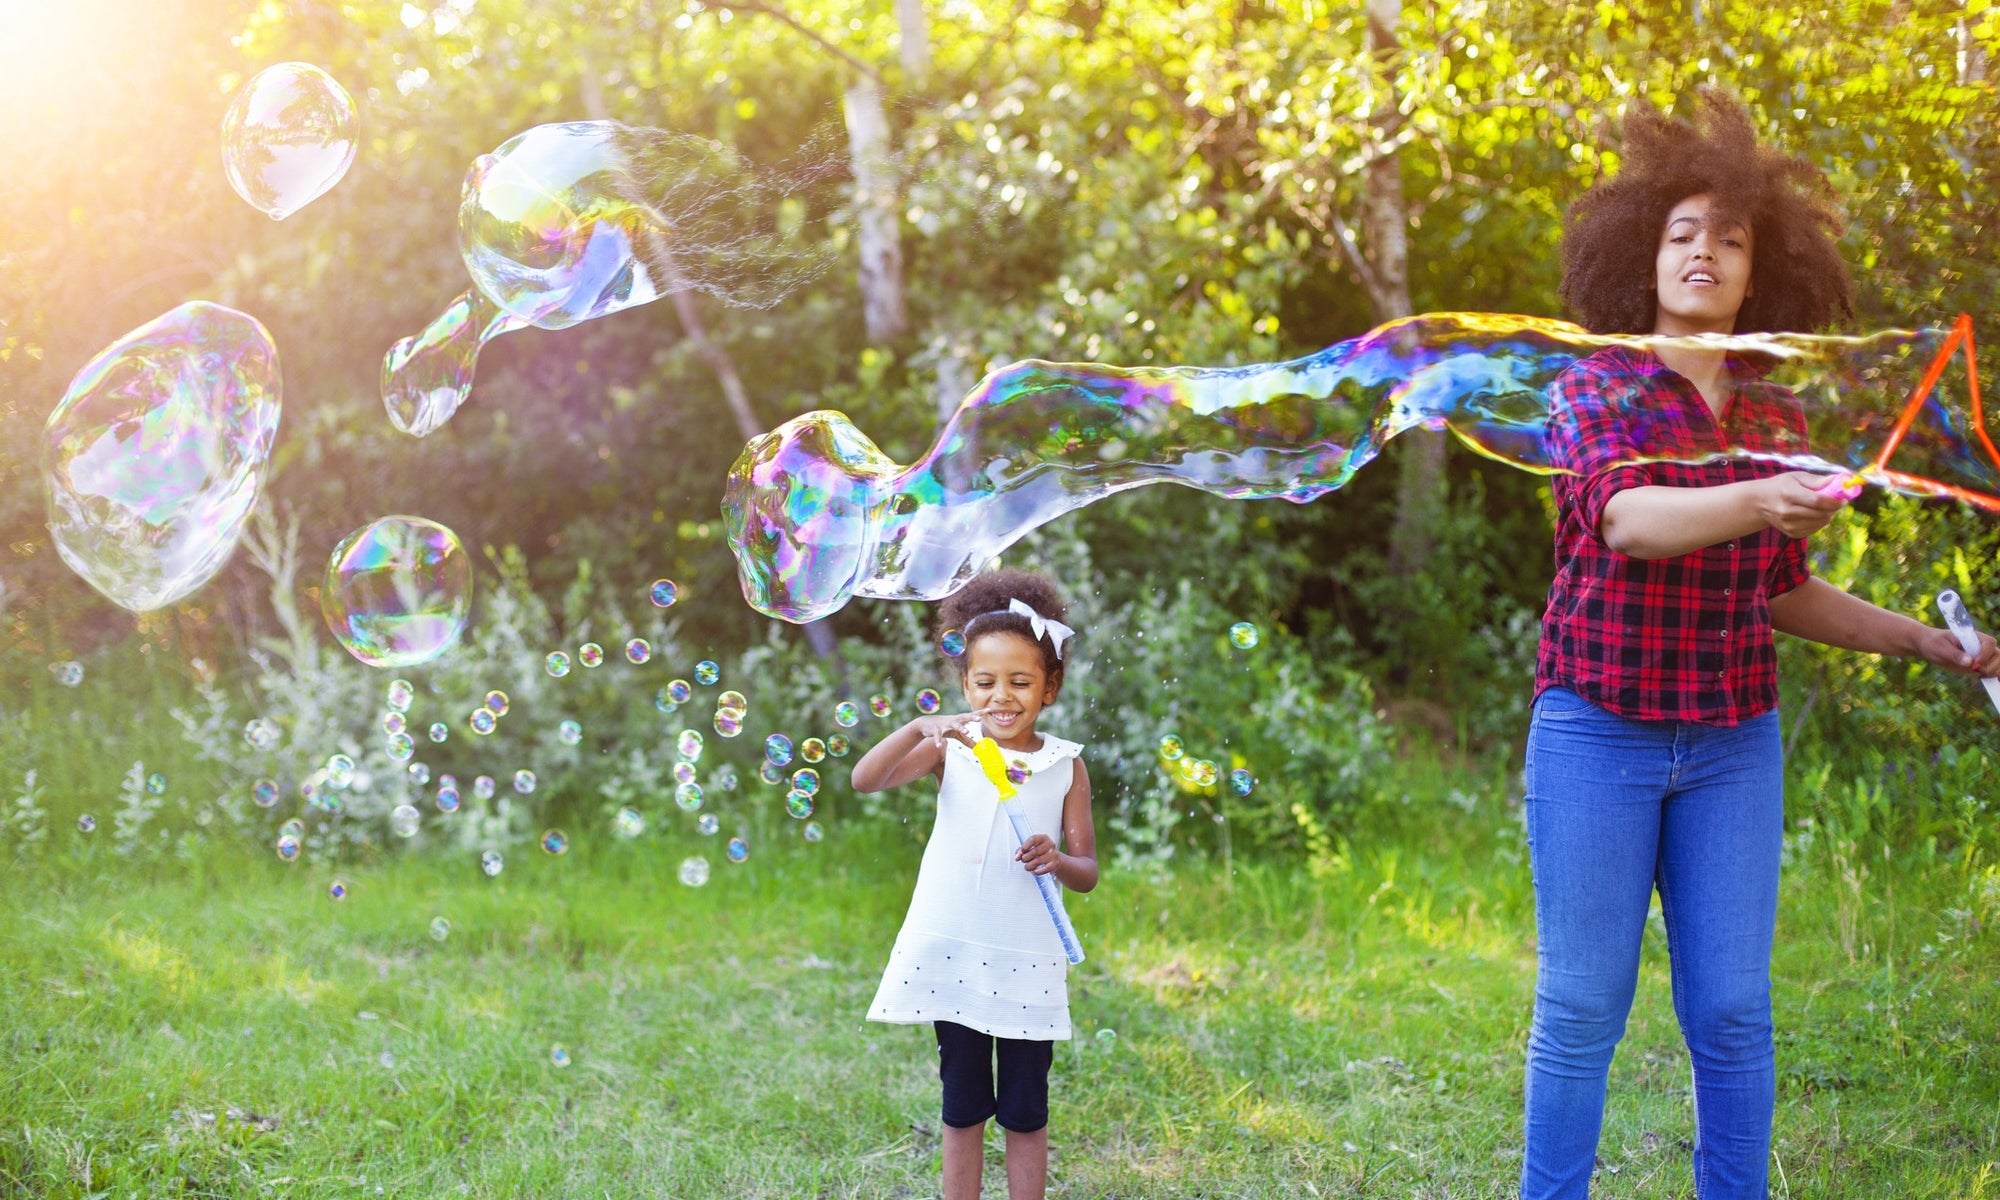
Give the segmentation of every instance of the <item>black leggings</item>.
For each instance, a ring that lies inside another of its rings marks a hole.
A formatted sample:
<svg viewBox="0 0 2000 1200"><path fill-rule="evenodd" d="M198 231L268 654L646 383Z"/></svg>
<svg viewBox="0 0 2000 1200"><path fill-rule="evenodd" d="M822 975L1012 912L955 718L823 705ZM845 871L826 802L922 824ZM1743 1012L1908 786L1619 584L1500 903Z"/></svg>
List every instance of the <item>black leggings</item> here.
<svg viewBox="0 0 2000 1200"><path fill-rule="evenodd" d="M1046 1127L1048 1116L1048 1078L1053 1058L1053 1042L997 1038L949 1021L935 1022L943 1096L942 1119L947 1126L962 1128L977 1126L997 1115L999 1124L1009 1131L1028 1134ZM996 1089L994 1066L997 1042L998 1084Z"/></svg>

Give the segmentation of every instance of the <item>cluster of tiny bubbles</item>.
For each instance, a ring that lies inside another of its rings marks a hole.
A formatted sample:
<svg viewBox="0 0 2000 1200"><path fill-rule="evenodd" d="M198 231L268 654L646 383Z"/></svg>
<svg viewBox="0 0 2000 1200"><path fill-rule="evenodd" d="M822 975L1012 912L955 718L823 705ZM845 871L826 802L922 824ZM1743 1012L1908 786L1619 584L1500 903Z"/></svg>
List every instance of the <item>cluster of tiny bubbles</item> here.
<svg viewBox="0 0 2000 1200"><path fill-rule="evenodd" d="M707 858L699 856L692 856L683 860L678 870L678 879L684 886L699 887L707 884L710 874L710 868Z"/></svg>
<svg viewBox="0 0 2000 1200"><path fill-rule="evenodd" d="M496 717L504 717L510 709L510 700L505 692L496 689L488 692L484 698L483 706Z"/></svg>
<svg viewBox="0 0 2000 1200"><path fill-rule="evenodd" d="M767 758L760 766L760 777L766 784L777 784L783 781L785 777L781 766L772 762Z"/></svg>
<svg viewBox="0 0 2000 1200"><path fill-rule="evenodd" d="M261 808L269 808L276 804L279 794L279 788L276 782L268 779L260 779L252 785L252 797L255 804Z"/></svg>
<svg viewBox="0 0 2000 1200"><path fill-rule="evenodd" d="M534 772L525 768L516 771L513 780L513 787L516 792L523 795L530 794L536 789L537 780Z"/></svg>
<svg viewBox="0 0 2000 1200"><path fill-rule="evenodd" d="M80 832L87 834L93 832L96 827L96 821L92 815L86 813L80 815L77 820L77 827Z"/></svg>
<svg viewBox="0 0 2000 1200"><path fill-rule="evenodd" d="M690 763L698 761L703 749L704 741L700 733L691 729L683 729L677 737L676 748L679 758Z"/></svg>
<svg viewBox="0 0 2000 1200"><path fill-rule="evenodd" d="M809 795L815 795L819 790L821 781L819 773L811 767L804 767L794 772L791 777L791 785L793 789Z"/></svg>
<svg viewBox="0 0 2000 1200"><path fill-rule="evenodd" d="M697 774L696 769L692 763L685 760L681 760L676 762L673 768L673 773L677 784L684 784L696 782Z"/></svg>
<svg viewBox="0 0 2000 1200"><path fill-rule="evenodd" d="M82 366L44 425L41 457L47 485L48 527L62 562L114 603L136 613L163 608L201 588L228 561L255 506L281 412L281 374L276 346L263 326L243 313L205 302L189 302L122 336Z"/></svg>
<svg viewBox="0 0 2000 1200"><path fill-rule="evenodd" d="M738 775L733 765L725 763L718 767L714 773L711 782L717 789L725 791L734 791L739 785Z"/></svg>
<svg viewBox="0 0 2000 1200"><path fill-rule="evenodd" d="M386 704L389 711L401 714L407 713L413 702L415 691L414 686L408 681L400 678L392 681L388 686L386 696Z"/></svg>
<svg viewBox="0 0 2000 1200"><path fill-rule="evenodd" d="M394 711L390 711L384 714L381 724L384 735L393 735L405 732L407 728L407 721L404 714Z"/></svg>
<svg viewBox="0 0 2000 1200"><path fill-rule="evenodd" d="M676 705L687 702L692 694L692 687L685 679L674 679L667 684L663 691L666 698Z"/></svg>
<svg viewBox="0 0 2000 1200"><path fill-rule="evenodd" d="M1255 779L1251 772L1244 768L1236 768L1229 773L1229 783L1232 793L1239 797L1245 797L1251 794L1255 786Z"/></svg>
<svg viewBox="0 0 2000 1200"><path fill-rule="evenodd" d="M58 683L64 687L74 688L80 685L84 677L84 668L80 662L68 661L60 663L51 663L48 668L55 676Z"/></svg>
<svg viewBox="0 0 2000 1200"><path fill-rule="evenodd" d="M784 767L792 761L794 754L793 745L788 737L780 733L773 733L765 740L765 756L768 763L776 767Z"/></svg>
<svg viewBox="0 0 2000 1200"><path fill-rule="evenodd" d="M1006 775L1010 782L1017 786L1025 783L1032 773L1024 761L1016 759L1009 761L1006 767Z"/></svg>
<svg viewBox="0 0 2000 1200"><path fill-rule="evenodd" d="M653 582L650 588L649 595L653 604L661 608L671 607L678 599L678 587L672 580L662 578Z"/></svg>
<svg viewBox="0 0 2000 1200"><path fill-rule="evenodd" d="M235 96L222 121L222 144L225 173L232 188L246 202L276 220L289 216L336 185L351 166L357 150L357 119L354 101L341 85L320 68L303 62L287 62L268 67L254 75Z"/></svg>
<svg viewBox="0 0 2000 1200"><path fill-rule="evenodd" d="M685 811L694 812L703 805L704 795L699 785L693 782L685 782L677 785L675 795L676 804Z"/></svg>
<svg viewBox="0 0 2000 1200"><path fill-rule="evenodd" d="M474 786L475 797L481 800L489 800L493 798L496 792L496 782L491 776L482 775L475 777Z"/></svg>
<svg viewBox="0 0 2000 1200"><path fill-rule="evenodd" d="M345 881L336 878L329 884L328 893L330 898L336 901L344 900L348 894L349 888Z"/></svg>
<svg viewBox="0 0 2000 1200"><path fill-rule="evenodd" d="M389 818L391 830L398 836L404 838L413 837L418 831L421 819L421 815L415 807L406 803L396 806L391 812Z"/></svg>
<svg viewBox="0 0 2000 1200"><path fill-rule="evenodd" d="M803 840L810 843L816 843L822 840L824 836L824 829L817 821L808 821L802 831Z"/></svg>
<svg viewBox="0 0 2000 1200"><path fill-rule="evenodd" d="M743 837L732 837L727 843L725 848L726 856L730 862L739 864L748 859L750 847L748 843Z"/></svg>
<svg viewBox="0 0 2000 1200"><path fill-rule="evenodd" d="M798 747L799 757L808 763L818 763L826 757L826 743L819 738L814 737L803 740Z"/></svg>
<svg viewBox="0 0 2000 1200"><path fill-rule="evenodd" d="M1185 753L1184 743L1177 735L1167 734L1160 739L1158 750L1161 758L1168 761L1176 761L1181 759Z"/></svg>
<svg viewBox="0 0 2000 1200"><path fill-rule="evenodd" d="M1231 625L1228 632L1229 641L1237 649L1246 650L1254 648L1259 644L1260 636L1258 628L1250 622L1238 622Z"/></svg>
<svg viewBox="0 0 2000 1200"><path fill-rule="evenodd" d="M603 661L603 652L601 646L595 643L586 643L578 649L577 661L587 668L595 668L601 665Z"/></svg>
<svg viewBox="0 0 2000 1200"><path fill-rule="evenodd" d="M915 705L919 712L926 715L935 714L941 706L941 695L935 690L928 687L918 692L915 698Z"/></svg>
<svg viewBox="0 0 2000 1200"><path fill-rule="evenodd" d="M833 718L836 724L843 728L851 728L859 722L859 708L851 701L842 700L836 704L833 711Z"/></svg>
<svg viewBox="0 0 2000 1200"><path fill-rule="evenodd" d="M550 677L559 678L566 676L570 670L570 657L562 651L555 651L548 654L544 661L544 667L546 672Z"/></svg>
<svg viewBox="0 0 2000 1200"><path fill-rule="evenodd" d="M964 654L966 647L966 641L963 632L958 629L951 629L944 632L940 638L940 650L946 657L957 657Z"/></svg>
<svg viewBox="0 0 2000 1200"><path fill-rule="evenodd" d="M714 813L702 813L697 820L697 831L704 836L711 836L719 832L720 820Z"/></svg>
<svg viewBox="0 0 2000 1200"><path fill-rule="evenodd" d="M626 642L625 653L629 662L635 665L641 665L649 661L652 655L652 646L645 638L635 638Z"/></svg>
<svg viewBox="0 0 2000 1200"><path fill-rule="evenodd" d="M549 1057L552 1065L558 1068L567 1068L571 1062L570 1052L562 1044L558 1043L551 1046Z"/></svg>
<svg viewBox="0 0 2000 1200"><path fill-rule="evenodd" d="M435 941L442 942L448 939L451 931L451 923L444 916L434 916L429 924L429 936Z"/></svg>
<svg viewBox="0 0 2000 1200"><path fill-rule="evenodd" d="M492 712L483 707L473 709L468 719L468 723L473 732L482 736L489 735L497 728L497 719Z"/></svg>
<svg viewBox="0 0 2000 1200"><path fill-rule="evenodd" d="M694 672L697 683L706 686L715 685L719 680L721 671L718 664L711 660L702 660L696 664Z"/></svg>
<svg viewBox="0 0 2000 1200"><path fill-rule="evenodd" d="M846 756L850 748L850 742L845 736L836 734L831 736L827 740L827 753L832 757L841 758Z"/></svg>
<svg viewBox="0 0 2000 1200"><path fill-rule="evenodd" d="M268 751L276 745L280 736L279 728L273 721L263 717L255 717L247 722L243 732L246 742L253 748L260 751Z"/></svg>
<svg viewBox="0 0 2000 1200"><path fill-rule="evenodd" d="M413 786L421 788L430 782L431 774L429 767L425 764L420 762L411 762L407 769L410 781Z"/></svg>
<svg viewBox="0 0 2000 1200"><path fill-rule="evenodd" d="M393 761L408 761L414 755L414 741L407 733L397 732L387 738L385 744L385 752Z"/></svg>
<svg viewBox="0 0 2000 1200"><path fill-rule="evenodd" d="M558 727L558 737L561 742L568 745L578 745L582 738L582 732L580 724L574 720L563 720Z"/></svg>
<svg viewBox="0 0 2000 1200"><path fill-rule="evenodd" d="M876 718L888 718L893 710L890 700L885 695L875 695L869 701L869 709Z"/></svg>
<svg viewBox="0 0 2000 1200"><path fill-rule="evenodd" d="M334 788L346 788L352 784L356 770L356 765L351 757L343 753L335 753L328 758L325 765L326 782Z"/></svg>
<svg viewBox="0 0 2000 1200"><path fill-rule="evenodd" d="M490 878L498 876L504 868L504 857L498 850L488 849L482 853L480 860L481 871Z"/></svg>
<svg viewBox="0 0 2000 1200"><path fill-rule="evenodd" d="M569 847L567 836L560 829L548 829L542 834L540 840L541 849L547 854L553 856L565 854Z"/></svg>
<svg viewBox="0 0 2000 1200"><path fill-rule="evenodd" d="M642 815L630 807L624 807L619 810L614 819L614 831L619 838L628 839L637 837L644 831L645 823Z"/></svg>
<svg viewBox="0 0 2000 1200"><path fill-rule="evenodd" d="M331 632L357 660L376 668L408 666L436 659L457 643L470 612L474 579L470 559L455 532L440 524L421 517L393 516L378 519L350 533L335 548L328 562L321 597L322 613Z"/></svg>
<svg viewBox="0 0 2000 1200"><path fill-rule="evenodd" d="M794 819L804 819L811 816L814 807L813 796L809 793L795 788L787 792L785 802L787 811Z"/></svg>
<svg viewBox="0 0 2000 1200"><path fill-rule="evenodd" d="M434 743L443 743L449 739L449 728L444 722L433 722L430 726L428 732L430 740Z"/></svg>

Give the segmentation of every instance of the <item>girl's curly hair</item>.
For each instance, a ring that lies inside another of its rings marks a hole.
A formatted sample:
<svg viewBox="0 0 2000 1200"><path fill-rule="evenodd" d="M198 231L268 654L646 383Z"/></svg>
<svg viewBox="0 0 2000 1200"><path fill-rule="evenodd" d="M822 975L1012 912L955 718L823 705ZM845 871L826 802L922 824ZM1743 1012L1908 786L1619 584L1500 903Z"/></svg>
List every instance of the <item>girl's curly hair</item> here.
<svg viewBox="0 0 2000 1200"><path fill-rule="evenodd" d="M945 633L954 630L964 632L976 618L978 627L967 634L967 651L974 639L994 633L1015 633L1038 645L1050 682L1060 684L1064 667L1049 637L1037 638L1027 618L1008 611L1009 602L1017 598L1047 618L1063 622L1068 609L1053 581L1038 573L1014 568L980 573L939 605L936 615L935 634L940 640ZM968 669L969 653L946 657L962 681Z"/></svg>
<svg viewBox="0 0 2000 1200"><path fill-rule="evenodd" d="M1708 193L1720 211L1751 227L1753 295L1744 299L1735 332L1811 332L1852 314L1853 283L1835 244L1844 224L1826 176L1804 159L1758 143L1751 119L1743 104L1719 89L1702 89L1694 122L1668 118L1642 102L1623 119L1623 164L1616 175L1595 185L1566 210L1560 296L1585 327L1596 333L1651 334L1656 319L1655 262L1661 231L1672 207L1691 196Z"/></svg>

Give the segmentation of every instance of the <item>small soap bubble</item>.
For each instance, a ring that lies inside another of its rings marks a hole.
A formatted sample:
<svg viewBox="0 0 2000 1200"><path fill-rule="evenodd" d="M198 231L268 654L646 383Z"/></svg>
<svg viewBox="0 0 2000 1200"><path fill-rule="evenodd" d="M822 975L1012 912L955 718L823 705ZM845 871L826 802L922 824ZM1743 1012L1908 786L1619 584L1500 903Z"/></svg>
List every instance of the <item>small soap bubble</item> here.
<svg viewBox="0 0 2000 1200"><path fill-rule="evenodd" d="M712 785L719 790L728 791L734 791L739 785L739 778L736 770L733 765L725 763L716 769L711 778Z"/></svg>
<svg viewBox="0 0 2000 1200"><path fill-rule="evenodd" d="M919 712L926 715L935 714L941 706L941 696L935 689L926 688L919 691L915 698L915 705Z"/></svg>
<svg viewBox="0 0 2000 1200"><path fill-rule="evenodd" d="M504 857L499 851L490 849L483 852L480 859L480 866L484 874L490 878L499 875L504 868Z"/></svg>
<svg viewBox="0 0 2000 1200"><path fill-rule="evenodd" d="M448 939L451 932L451 922L442 916L435 916L429 924L429 936L435 941L442 942Z"/></svg>
<svg viewBox="0 0 2000 1200"><path fill-rule="evenodd" d="M421 814L414 806L407 804L397 805L391 812L389 819L391 830L398 836L404 838L413 837L418 831L421 820Z"/></svg>
<svg viewBox="0 0 2000 1200"><path fill-rule="evenodd" d="M739 718L747 714L747 699L742 692L734 690L723 691L717 698L716 705L718 712L724 711L731 712Z"/></svg>
<svg viewBox="0 0 2000 1200"><path fill-rule="evenodd" d="M777 784L784 781L785 773L781 766L766 759L760 766L760 777L766 784Z"/></svg>
<svg viewBox="0 0 2000 1200"><path fill-rule="evenodd" d="M631 807L624 807L619 810L614 819L614 830L617 836L624 839L635 838L644 832L645 824L643 816Z"/></svg>
<svg viewBox="0 0 2000 1200"><path fill-rule="evenodd" d="M741 837L732 837L726 845L726 856L730 862L739 864L747 860L749 853L749 843Z"/></svg>
<svg viewBox="0 0 2000 1200"><path fill-rule="evenodd" d="M1161 758L1168 761L1175 761L1184 757L1185 749L1182 741L1177 735L1169 734L1162 737L1159 742L1158 751Z"/></svg>
<svg viewBox="0 0 2000 1200"><path fill-rule="evenodd" d="M570 658L565 652L557 651L548 654L544 661L544 667L547 674L552 677L559 678L566 676L570 670Z"/></svg>
<svg viewBox="0 0 2000 1200"><path fill-rule="evenodd" d="M603 661L603 652L601 646L594 642L587 643L580 647L577 656L577 661L587 668L597 668Z"/></svg>
<svg viewBox="0 0 2000 1200"><path fill-rule="evenodd" d="M571 1063L571 1057L567 1048L560 1044L555 1044L551 1048L549 1057L552 1065L558 1068L567 1068Z"/></svg>
<svg viewBox="0 0 2000 1200"><path fill-rule="evenodd" d="M635 665L642 665L649 661L652 656L652 646L645 638L634 638L627 642L625 648L625 654L629 662Z"/></svg>
<svg viewBox="0 0 2000 1200"><path fill-rule="evenodd" d="M72 688L79 687L84 677L84 669L81 663L76 661L67 661L60 663L50 664L50 669L61 686Z"/></svg>
<svg viewBox="0 0 2000 1200"><path fill-rule="evenodd" d="M670 715L678 711L680 703L672 698L667 687L662 687L655 692L654 705L659 712Z"/></svg>
<svg viewBox="0 0 2000 1200"><path fill-rule="evenodd" d="M276 852L280 859L287 862L295 861L300 853L301 845L301 839L298 835L286 834L281 834L275 844Z"/></svg>
<svg viewBox="0 0 2000 1200"><path fill-rule="evenodd" d="M808 763L817 763L823 760L826 755L826 743L818 738L809 738L799 744L798 749L799 757Z"/></svg>
<svg viewBox="0 0 2000 1200"><path fill-rule="evenodd" d="M1238 622L1230 626L1228 633L1229 640L1234 647L1241 650L1253 649L1259 644L1260 634L1257 626L1249 622Z"/></svg>
<svg viewBox="0 0 2000 1200"><path fill-rule="evenodd" d="M875 695L869 701L869 709L876 718L886 718L890 716L893 710L890 700L885 695Z"/></svg>
<svg viewBox="0 0 2000 1200"><path fill-rule="evenodd" d="M483 699L483 707L495 717L504 717L510 711L510 700L506 692L495 689L488 692Z"/></svg>
<svg viewBox="0 0 2000 1200"><path fill-rule="evenodd" d="M320 598L323 618L338 640L357 660L375 667L401 667L434 660L457 643L470 611L474 579L470 559L453 530L421 517L393 516L381 518L350 533L337 545L329 559Z"/></svg>
<svg viewBox="0 0 2000 1200"><path fill-rule="evenodd" d="M401 762L409 760L414 755L414 741L407 733L399 732L388 737L385 743L385 753L393 760Z"/></svg>
<svg viewBox="0 0 2000 1200"><path fill-rule="evenodd" d="M77 827L79 832L87 834L94 831L97 823L91 814L86 813L80 815L77 819Z"/></svg>
<svg viewBox="0 0 2000 1200"><path fill-rule="evenodd" d="M842 758L846 756L850 749L849 739L842 735L835 734L827 739L827 753L833 758Z"/></svg>
<svg viewBox="0 0 2000 1200"><path fill-rule="evenodd" d="M167 787L167 777L162 773L153 773L147 778L145 786L146 790L149 794L158 795L164 794Z"/></svg>
<svg viewBox="0 0 2000 1200"><path fill-rule="evenodd" d="M391 711L384 714L381 723L382 730L387 735L393 735L405 732L407 728L407 721L405 715L396 711Z"/></svg>
<svg viewBox="0 0 2000 1200"><path fill-rule="evenodd" d="M664 578L655 581L651 584L649 595L653 604L661 608L671 607L678 599L678 587L673 581Z"/></svg>
<svg viewBox="0 0 2000 1200"><path fill-rule="evenodd" d="M1006 775L1010 782L1017 786L1025 783L1032 773L1024 761L1016 759L1008 762L1006 768Z"/></svg>
<svg viewBox="0 0 2000 1200"><path fill-rule="evenodd" d="M785 799L786 808L789 815L796 819L804 819L812 815L814 804L813 796L809 793L793 788L787 792Z"/></svg>
<svg viewBox="0 0 2000 1200"><path fill-rule="evenodd" d="M430 726L428 731L429 739L434 743L442 743L448 740L449 734L448 726L442 722L433 722Z"/></svg>
<svg viewBox="0 0 2000 1200"><path fill-rule="evenodd" d="M668 699L677 705L688 701L692 694L692 687L686 680L676 679L669 682L665 687L664 692Z"/></svg>
<svg viewBox="0 0 2000 1200"><path fill-rule="evenodd" d="M344 789L353 783L356 771L356 765L351 757L344 753L337 753L329 757L325 765L326 781L331 787Z"/></svg>
<svg viewBox="0 0 2000 1200"><path fill-rule="evenodd" d="M574 720L563 720L558 727L558 739L566 745L578 745L582 738L582 732L580 724Z"/></svg>
<svg viewBox="0 0 2000 1200"><path fill-rule="evenodd" d="M708 686L716 684L720 677L720 669L717 663L710 660L704 660L697 663L694 672L696 680L701 685Z"/></svg>
<svg viewBox="0 0 2000 1200"><path fill-rule="evenodd" d="M270 808L275 804L279 796L279 788L276 782L268 779L264 779L254 782L252 789L252 800L259 808Z"/></svg>
<svg viewBox="0 0 2000 1200"><path fill-rule="evenodd" d="M700 808L704 800L703 792L698 784L690 782L678 784L675 794L676 803L685 811L694 811Z"/></svg>
<svg viewBox="0 0 2000 1200"><path fill-rule="evenodd" d="M703 749L704 741L700 732L690 729L684 729L678 736L676 745L677 753L681 759L690 762L698 761Z"/></svg>
<svg viewBox="0 0 2000 1200"><path fill-rule="evenodd" d="M725 738L733 738L741 734L743 727L742 718L732 710L718 710L713 719L713 726L717 734Z"/></svg>
<svg viewBox="0 0 2000 1200"><path fill-rule="evenodd" d="M1207 760L1196 760L1188 775L1197 786L1204 787L1214 786L1219 776L1219 769L1214 762Z"/></svg>
<svg viewBox="0 0 2000 1200"><path fill-rule="evenodd" d="M684 784L696 782L697 772L695 766L690 762L683 760L675 763L673 773L677 784Z"/></svg>
<svg viewBox="0 0 2000 1200"><path fill-rule="evenodd" d="M395 679L388 686L386 696L387 707L394 712L406 714L414 699L414 687L409 681L402 679Z"/></svg>
<svg viewBox="0 0 2000 1200"><path fill-rule="evenodd" d="M794 772L791 777L791 785L793 789L804 793L809 796L814 795L818 792L821 782L819 772L809 767L804 767Z"/></svg>
<svg viewBox="0 0 2000 1200"><path fill-rule="evenodd" d="M474 733L482 736L489 735L497 728L498 720L490 710L484 707L473 709L468 718L468 724Z"/></svg>
<svg viewBox="0 0 2000 1200"><path fill-rule="evenodd" d="M489 800L493 798L496 792L496 782L492 776L480 775L475 778L474 785L474 791L475 797L481 800Z"/></svg>
<svg viewBox="0 0 2000 1200"><path fill-rule="evenodd" d="M721 824L717 814L704 812L697 819L697 829L699 833L706 836L716 834L719 830Z"/></svg>
<svg viewBox="0 0 2000 1200"><path fill-rule="evenodd" d="M526 769L521 769L516 772L513 779L513 787L516 792L523 795L530 794L536 789L537 779L533 771Z"/></svg>
<svg viewBox="0 0 2000 1200"><path fill-rule="evenodd" d="M461 798L459 791L454 787L440 787L436 795L436 807L442 813L448 814L456 812L460 808Z"/></svg>
<svg viewBox="0 0 2000 1200"><path fill-rule="evenodd" d="M279 829L279 836L289 836L296 839L302 839L305 832L304 822L296 817L284 822Z"/></svg>
<svg viewBox="0 0 2000 1200"><path fill-rule="evenodd" d="M347 897L349 889L344 880L336 879L329 884L328 893L331 899L336 901L343 900Z"/></svg>
<svg viewBox="0 0 2000 1200"><path fill-rule="evenodd" d="M448 788L456 791L458 787L458 782L454 774L444 773L438 777L438 781L440 788Z"/></svg>
<svg viewBox="0 0 2000 1200"><path fill-rule="evenodd" d="M544 853L553 856L559 856L567 852L569 845L566 834L558 829L550 829L541 834L540 845Z"/></svg>
<svg viewBox="0 0 2000 1200"><path fill-rule="evenodd" d="M816 843L822 840L824 836L824 829L817 821L808 821L802 831L803 840L810 843Z"/></svg>
<svg viewBox="0 0 2000 1200"><path fill-rule="evenodd" d="M246 742L254 749L261 751L269 751L276 745L280 737L280 731L275 722L263 717L255 717L246 723L243 732Z"/></svg>
<svg viewBox="0 0 2000 1200"><path fill-rule="evenodd" d="M765 744L765 755L767 762L778 767L784 767L792 761L794 753L793 746L789 738L782 734L774 733L767 737Z"/></svg>
<svg viewBox="0 0 2000 1200"><path fill-rule="evenodd" d="M940 649L945 656L956 657L963 655L966 648L966 642L963 632L958 629L951 629L944 632L940 638Z"/></svg>
<svg viewBox="0 0 2000 1200"><path fill-rule="evenodd" d="M833 712L833 718L836 724L844 728L850 728L857 724L859 719L859 708L851 701L841 701L835 705Z"/></svg>
<svg viewBox="0 0 2000 1200"><path fill-rule="evenodd" d="M1249 796L1254 789L1255 781L1251 772L1243 768L1236 768L1229 773L1229 782L1232 793L1239 797Z"/></svg>
<svg viewBox="0 0 2000 1200"><path fill-rule="evenodd" d="M699 887L707 884L710 874L710 868L707 858L699 856L692 856L683 860L678 871L679 882L688 887Z"/></svg>
<svg viewBox="0 0 2000 1200"><path fill-rule="evenodd" d="M260 70L238 92L224 115L221 129L225 174L233 190L250 205L274 219L284 219L336 185L353 162L358 147L356 105L345 89L324 70L305 62L285 62Z"/></svg>
<svg viewBox="0 0 2000 1200"><path fill-rule="evenodd" d="M430 768L422 762L411 762L407 768L409 779L412 785L420 788L427 785L431 778Z"/></svg>
<svg viewBox="0 0 2000 1200"><path fill-rule="evenodd" d="M1101 1046L1109 1048L1115 1045L1118 1036L1115 1030L1110 1028L1100 1028L1095 1035L1095 1041Z"/></svg>

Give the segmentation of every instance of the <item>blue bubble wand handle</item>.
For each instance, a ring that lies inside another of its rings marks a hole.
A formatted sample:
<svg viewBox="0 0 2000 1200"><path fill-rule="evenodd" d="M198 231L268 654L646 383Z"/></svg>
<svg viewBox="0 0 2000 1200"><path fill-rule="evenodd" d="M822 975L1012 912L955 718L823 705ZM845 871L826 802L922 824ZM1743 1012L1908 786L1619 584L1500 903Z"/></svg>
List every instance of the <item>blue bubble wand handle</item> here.
<svg viewBox="0 0 2000 1200"><path fill-rule="evenodd" d="M1019 790L1009 777L997 743L990 738L981 738L973 747L983 772L996 787L1001 807L1008 817L1019 843L1024 843L1032 834L1021 806L1010 803ZM1085 957L1071 922L1061 901L1059 883L1049 875L1035 874L1034 879L1070 964L1081 964Z"/></svg>
<svg viewBox="0 0 2000 1200"><path fill-rule="evenodd" d="M1967 609L1959 595L1954 590L1944 590L1938 594L1936 603L1946 623L1968 654L1977 656L1981 650L1977 630ZM2000 678L1982 678L1982 682L1996 709L2000 711Z"/></svg>

